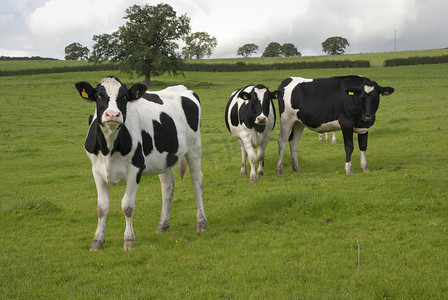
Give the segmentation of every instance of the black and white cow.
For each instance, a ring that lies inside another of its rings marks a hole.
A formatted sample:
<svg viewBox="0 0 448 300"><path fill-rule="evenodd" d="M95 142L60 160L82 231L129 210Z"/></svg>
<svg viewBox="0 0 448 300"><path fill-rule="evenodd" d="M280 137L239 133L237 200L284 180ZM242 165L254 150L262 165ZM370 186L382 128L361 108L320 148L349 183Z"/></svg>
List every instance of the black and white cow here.
<svg viewBox="0 0 448 300"><path fill-rule="evenodd" d="M203 188L201 166L201 140L199 127L201 114L201 109L198 95L182 86L170 87L158 92L146 92L146 86L137 83L129 89L114 77L106 77L94 88L87 82L75 83L82 98L96 102L96 110L90 124L84 148L92 163L92 170L98 194L98 224L91 250L99 250L105 241L105 223L110 204L109 195L109 187L126 180L126 190L122 202L122 209L126 219L126 227L124 235L124 250L129 250L134 246L135 240L132 222L137 189L142 175L158 174L161 182L163 206L157 232L165 231L169 226L169 216L175 181L172 169L178 162L182 178L188 165L197 202L197 231L203 231L206 227L206 219L203 208Z"/></svg>
<svg viewBox="0 0 448 300"><path fill-rule="evenodd" d="M270 92L266 86L260 84L255 86L252 84L236 90L232 93L225 110L225 123L230 133L236 138L240 140L242 156L242 165L240 175L246 175L246 159L248 155L251 168L250 179L251 182L256 182L258 177L262 176L264 172L263 169L266 147L275 124L276 119L274 106L272 100L278 98L279 91ZM255 164L257 159L258 161L258 169L255 174ZM255 152L256 147L259 147L257 154Z"/></svg>
<svg viewBox="0 0 448 300"><path fill-rule="evenodd" d="M358 141L361 154L361 167L364 172L369 172L365 154L367 147L367 140L369 128L375 123L375 114L379 106L380 95L391 95L395 90L391 87L383 87L367 78L359 76L344 76L331 78L313 79L308 79L297 77L286 78L279 86L282 96L278 99L279 105L281 128L279 139L279 150L277 168L277 174L283 173L282 161L287 141L289 137L293 171L299 171L296 151L305 126L320 133L338 130L342 130L346 155L345 170L347 174L352 174L351 156L353 151L353 132L358 133Z"/></svg>

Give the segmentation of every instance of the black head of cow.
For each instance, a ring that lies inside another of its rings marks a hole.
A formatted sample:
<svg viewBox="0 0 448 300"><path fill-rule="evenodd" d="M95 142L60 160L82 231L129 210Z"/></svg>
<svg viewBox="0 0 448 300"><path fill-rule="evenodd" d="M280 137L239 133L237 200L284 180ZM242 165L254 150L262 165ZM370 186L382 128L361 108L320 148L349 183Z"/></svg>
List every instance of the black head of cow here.
<svg viewBox="0 0 448 300"><path fill-rule="evenodd" d="M118 78L111 76L104 78L94 89L88 82L79 82L75 84L75 86L79 92L80 96L85 99L96 102L97 114L97 120L101 126L113 129L118 127L125 122L126 116L126 111L127 103L140 98L146 91L146 86L141 84L135 84L128 90L125 85L122 84Z"/></svg>
<svg viewBox="0 0 448 300"><path fill-rule="evenodd" d="M280 95L281 92L277 90L271 93L266 86L260 84L255 86L250 92L246 92L244 88L239 94L239 97L246 101L246 106L245 113L249 123L264 126L268 120L270 103L272 99L277 99Z"/></svg>
<svg viewBox="0 0 448 300"><path fill-rule="evenodd" d="M378 109L379 105L380 95L389 95L394 92L394 88L390 87L385 87L379 86L375 81L369 81L371 82L366 82L363 86L350 88L345 89L345 92L350 96L354 97L355 103L357 103L362 113L361 116L361 120L364 122L368 122L373 124L375 120L375 114Z"/></svg>

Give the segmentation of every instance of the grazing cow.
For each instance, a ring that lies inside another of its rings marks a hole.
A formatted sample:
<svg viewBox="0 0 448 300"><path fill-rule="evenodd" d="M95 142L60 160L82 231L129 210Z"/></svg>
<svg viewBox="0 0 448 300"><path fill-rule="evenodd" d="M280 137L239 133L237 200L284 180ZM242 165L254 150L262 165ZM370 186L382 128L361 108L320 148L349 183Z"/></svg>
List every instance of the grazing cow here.
<svg viewBox="0 0 448 300"><path fill-rule="evenodd" d="M240 175L246 175L246 158L248 155L251 168L250 179L251 182L256 182L258 177L263 175L264 158L267 144L275 124L275 111L272 99L276 99L279 95L279 91L270 92L266 86L260 84L255 86L251 84L245 87L236 90L232 93L225 110L225 120L227 128L234 137L240 140L242 156L242 165ZM257 175L255 172L255 164L257 159L258 161L258 166ZM256 156L255 149L259 147L258 151Z"/></svg>
<svg viewBox="0 0 448 300"><path fill-rule="evenodd" d="M157 92L146 92L146 86L137 83L129 89L114 77L106 77L95 89L88 82L80 82L75 85L82 98L97 102L95 114L89 121L90 125L84 147L92 163L92 171L98 194L98 224L91 250L100 250L105 240L105 223L110 204L109 195L109 187L126 180L126 190L122 202L122 209L126 219L126 229L124 235L124 250L129 250L134 246L135 240L132 222L137 189L142 175L158 174L161 182L163 206L157 232L165 231L169 226L169 216L174 187L173 165L179 163L182 178L188 165L197 202L197 231L203 231L206 227L206 219L203 208L203 188L201 166L201 141L199 128L201 111L198 95L182 86L171 87Z"/></svg>
<svg viewBox="0 0 448 300"><path fill-rule="evenodd" d="M319 79L308 79L297 77L291 77L284 80L279 87L282 96L278 99L279 105L281 128L279 139L279 151L277 167L277 174L283 173L282 160L289 133L289 137L293 171L299 171L296 151L305 126L320 133L338 130L342 130L346 155L345 170L347 174L352 174L351 156L353 151L353 132L358 133L358 141L361 154L361 167L364 172L369 172L365 154L369 128L375 123L375 114L379 106L380 95L391 95L395 90L391 87L383 87L367 78L359 76L345 76Z"/></svg>
<svg viewBox="0 0 448 300"><path fill-rule="evenodd" d="M332 144L336 144L336 136L335 131L333 131L332 140ZM325 141L328 142L329 140L328 132L323 133L325 134ZM320 133L319 136L319 141L324 141L324 138L322 133Z"/></svg>

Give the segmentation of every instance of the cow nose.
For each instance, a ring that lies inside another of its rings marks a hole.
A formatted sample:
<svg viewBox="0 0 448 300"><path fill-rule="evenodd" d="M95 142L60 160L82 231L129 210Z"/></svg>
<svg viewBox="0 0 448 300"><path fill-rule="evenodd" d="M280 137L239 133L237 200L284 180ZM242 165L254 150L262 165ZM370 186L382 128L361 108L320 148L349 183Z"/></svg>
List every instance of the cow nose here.
<svg viewBox="0 0 448 300"><path fill-rule="evenodd" d="M364 115L363 118L364 121L371 121L373 118L373 116L369 115Z"/></svg>
<svg viewBox="0 0 448 300"><path fill-rule="evenodd" d="M120 119L121 113L118 111L109 110L105 112L105 117L107 122L120 122Z"/></svg>
<svg viewBox="0 0 448 300"><path fill-rule="evenodd" d="M257 116L256 123L261 124L265 124L267 120L267 117L265 116L259 116L258 118Z"/></svg>

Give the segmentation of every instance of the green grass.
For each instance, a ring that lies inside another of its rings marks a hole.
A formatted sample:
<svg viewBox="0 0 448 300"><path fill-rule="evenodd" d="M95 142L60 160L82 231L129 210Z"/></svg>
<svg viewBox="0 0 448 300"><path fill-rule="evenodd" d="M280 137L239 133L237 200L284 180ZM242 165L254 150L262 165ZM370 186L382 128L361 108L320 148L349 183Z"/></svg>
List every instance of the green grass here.
<svg viewBox="0 0 448 300"><path fill-rule="evenodd" d="M170 298L299 299L446 298L448 291L448 179L447 166L448 64L389 68L300 70L238 73L212 73L186 72L184 77L156 76L152 89L161 89L169 85L183 84L199 93L203 109L201 132L203 143L204 202L208 225L207 232L195 233L196 204L188 176L181 183L178 174L172 207L170 228L166 233L155 235L161 208L160 184L157 177L143 177L137 194L134 224L136 247L130 253L122 250L125 223L120 201L126 187L122 183L111 189L111 207L106 227L106 242L101 252L88 252L97 225L96 194L90 163L83 149L89 116L94 110L94 105L81 99L74 87L75 82L85 80L95 84L111 72L68 73L11 77L1 77L0 151L0 226L2 233L0 252L0 293L4 298L33 299L99 298L150 299ZM289 152L285 155L283 176L276 175L278 123L268 146L264 177L251 185L248 177L239 175L240 151L239 142L231 137L224 124L224 109L232 90L250 83L264 83L273 91L286 76L321 77L359 73L397 90L393 95L382 98L375 125L370 133L367 157L371 173L363 174L359 168L359 150L353 153L354 176L344 175L344 152L341 133L337 132L338 144L319 143L317 134L308 130L304 131L299 150L300 173L292 173ZM127 85L142 80L117 73L118 77Z"/></svg>

